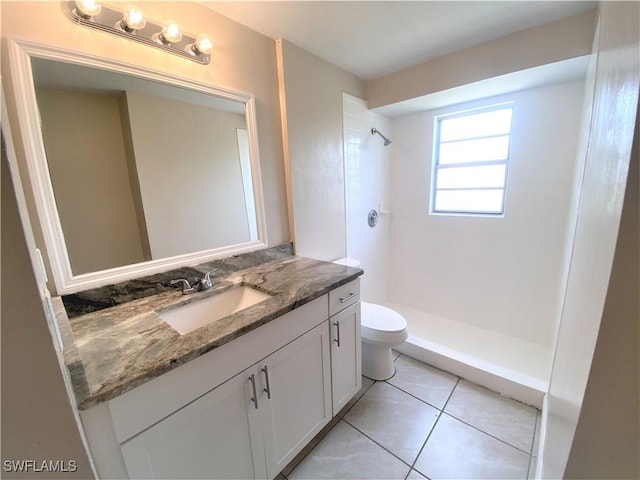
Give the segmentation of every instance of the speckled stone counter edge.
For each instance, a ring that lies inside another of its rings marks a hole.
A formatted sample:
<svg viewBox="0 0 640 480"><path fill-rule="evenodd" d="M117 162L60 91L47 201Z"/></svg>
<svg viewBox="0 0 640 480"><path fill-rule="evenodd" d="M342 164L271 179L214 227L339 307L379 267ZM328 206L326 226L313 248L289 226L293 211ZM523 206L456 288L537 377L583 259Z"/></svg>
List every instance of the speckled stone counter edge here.
<svg viewBox="0 0 640 480"><path fill-rule="evenodd" d="M263 262L253 266L241 268L251 263L247 258L237 263L240 269L232 273L214 277L214 287L209 291L183 296L176 290L162 292L69 319L62 308L62 303L58 298L54 303L64 348L64 359L70 374L78 407L82 410L111 399L230 341L356 278L364 272L359 269L293 256L285 256L279 259ZM272 295L269 299L184 335L180 335L161 319L157 312L162 309L197 300L239 285L245 285Z"/></svg>

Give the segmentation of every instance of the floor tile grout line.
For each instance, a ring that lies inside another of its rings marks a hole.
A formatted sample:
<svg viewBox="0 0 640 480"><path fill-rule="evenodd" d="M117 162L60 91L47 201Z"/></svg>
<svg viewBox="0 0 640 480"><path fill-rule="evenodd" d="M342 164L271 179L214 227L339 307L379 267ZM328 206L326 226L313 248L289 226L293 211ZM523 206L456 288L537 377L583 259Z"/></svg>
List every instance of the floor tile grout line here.
<svg viewBox="0 0 640 480"><path fill-rule="evenodd" d="M444 412L444 410L455 390L460 381L460 377L455 377L457 378L456 383L450 393L441 410L439 410L439 413L428 435L415 458L411 466L409 473L413 470L415 470L422 475L426 477L422 472L414 468L417 461L424 449L435 429L441 417Z"/></svg>
<svg viewBox="0 0 640 480"><path fill-rule="evenodd" d="M443 411L446 415L486 435L510 447L515 449L524 454L530 457L532 456L524 450L518 447L511 444L506 441L499 438L494 435L487 432L453 415L449 412Z"/></svg>
<svg viewBox="0 0 640 480"><path fill-rule="evenodd" d="M458 378L462 380L466 380L464 378L457 375L449 371L443 370L443 369L426 362L417 359L404 354L400 354L398 358L403 357L407 358L411 362L417 363L421 365L425 366L432 370L436 371L450 377ZM394 362L395 364L395 359Z"/></svg>
<svg viewBox="0 0 640 480"><path fill-rule="evenodd" d="M390 386L418 400L427 405L440 411L443 410L444 407L441 408L428 402L425 400L405 390L398 386L388 382L387 380L383 381L383 382L388 384ZM453 390L457 384L457 381L453 388L449 395L453 392Z"/></svg>
<svg viewBox="0 0 640 480"><path fill-rule="evenodd" d="M335 427L339 423L342 418L340 416L338 419L330 429L326 431L306 455L298 460L289 471L289 475L293 473L298 467L315 449L324 439ZM296 455L291 461L290 463L286 465L283 471L287 469L296 459L298 455ZM312 441L321 434L325 427L316 435ZM288 477L281 472L279 473L287 480ZM329 425L330 421L327 425Z"/></svg>
<svg viewBox="0 0 640 480"><path fill-rule="evenodd" d="M498 395L502 399L508 400L516 403L522 406L530 408L535 410L539 412L540 410L539 408L531 404L529 404L516 398L506 395L486 386L463 377L460 376L461 380L474 387L477 387L489 393Z"/></svg>
<svg viewBox="0 0 640 480"><path fill-rule="evenodd" d="M423 450L436 427L443 413L455 419L468 426L500 442L529 456L529 465L531 462L532 454L501 439L453 415L445 410L456 389L462 380L462 377L457 377L456 382L447 399L441 409L410 393L397 386L392 384L385 380L383 382L412 397L433 408L438 409L438 415L434 424L413 462L410 466L409 472L407 476L411 473L411 470L415 470L419 473L424 476L424 474L414 468L416 462ZM345 422L370 439L397 458L399 458L376 441L345 420ZM354 406L364 397L364 393L354 405ZM376 381L366 390L368 391L378 381ZM534 436L537 425L534 425ZM537 421L537 416L540 412L536 412L536 423ZM533 447L533 437L532 444L531 450ZM403 463L407 463L400 459Z"/></svg>
<svg viewBox="0 0 640 480"><path fill-rule="evenodd" d="M352 410L362 399L365 395L378 381L371 379L372 383L365 389L359 397L345 412L338 416L339 418L331 428L330 430L326 432L322 439L319 440L313 448L309 451L305 457L301 458L291 470L290 473L292 473L302 462L305 458L312 454L312 453L320 442L335 428L340 421L343 421L354 428L348 421L344 419L348 412ZM356 428L356 430L363 434L366 437L370 439L368 436ZM285 478L287 480L287 477L283 475Z"/></svg>
<svg viewBox="0 0 640 480"><path fill-rule="evenodd" d="M538 427L537 421L540 414L539 410L537 409L533 436L529 453L524 450L509 443L457 417L446 411L447 406L460 383L466 380L461 377L456 376L442 370L436 369L456 378L456 382L449 394L441 409L396 385L389 382L397 373L397 367L393 376L389 379L383 381L379 381L371 379L372 383L366 388L358 398L339 418L339 419L330 430L332 430L342 421L379 447L410 468L404 478L406 480L409 476L414 471L428 479L423 473L415 468L418 459L429 441L443 414L460 422L472 428L477 431L490 437L528 456L527 478L529 477L532 464L534 460L533 452L535 437ZM375 384L381 382L386 383L401 392L420 401L422 403L437 410L438 414L426 438L412 463L410 464L404 460L344 418L362 399ZM393 361L395 366L396 361L405 354L400 353ZM298 464L300 463L315 450L316 445ZM288 480L288 477L282 474L283 480ZM435 368L423 362L420 362L432 368ZM298 465L289 472L292 473ZM491 389L486 389L494 393ZM510 400L514 400L507 397L506 398ZM469 383L476 385L472 382Z"/></svg>
<svg viewBox="0 0 640 480"><path fill-rule="evenodd" d="M535 441L537 433L538 427L538 420L540 415L540 411L537 411L535 420L533 437L532 438L532 442L531 446L530 455L533 456L533 450L535 445Z"/></svg>
<svg viewBox="0 0 640 480"><path fill-rule="evenodd" d="M540 415L540 411L536 411L536 418L534 428L534 432L532 440L531 451L529 458L529 463L527 471L527 480L531 479L531 471L534 459L533 452L535 445L536 436L538 428L538 420Z"/></svg>
<svg viewBox="0 0 640 480"><path fill-rule="evenodd" d="M366 389L352 405L345 411L340 416L340 411L338 415L341 419L345 417L355 406L355 405L359 403L366 394L378 381L372 379L373 383L366 388Z"/></svg>
<svg viewBox="0 0 640 480"><path fill-rule="evenodd" d="M455 385L444 404L442 408L442 412L444 413L447 406L450 400L459 384L462 379L460 378L462 377L457 377L457 380Z"/></svg>
<svg viewBox="0 0 640 480"><path fill-rule="evenodd" d="M401 357L404 356L419 363L437 371L443 373L448 376L457 379L448 397L450 399L451 394L458 384L462 378L445 371L432 366L424 362L414 359L403 354L400 354L396 359L396 360ZM441 408L437 406L432 404L427 401L400 387L390 382L391 379L395 377L397 372L397 367L393 376L383 381L388 384L405 393L406 393L428 405L439 410L443 410L444 406ZM445 405L448 401L448 399L446 400Z"/></svg>
<svg viewBox="0 0 640 480"><path fill-rule="evenodd" d="M379 442L372 438L364 432L344 418L342 418L343 421L353 428L358 432L373 442L388 453L399 460L404 464L407 466L412 467L406 461L402 459L397 455L392 452L387 448L379 443Z"/></svg>
<svg viewBox="0 0 640 480"><path fill-rule="evenodd" d="M519 451L528 455L531 457L532 453L528 453L524 450L501 439L465 421L446 411L446 407L452 395L451 395L443 407L442 411L452 418L453 418L473 428L478 431L487 435ZM530 451L533 447L533 443L535 436L535 431L537 424L537 415L539 414L539 410L536 409L536 424L534 424L534 434L531 439L532 445ZM454 392L460 382L461 381L467 381L461 377L459 377L459 381L454 388ZM486 389L486 387L481 387L487 390L491 391L490 389Z"/></svg>
<svg viewBox="0 0 640 480"><path fill-rule="evenodd" d="M409 467L407 474L404 478L406 480L411 473L414 464L431 433L435 427L438 419L442 413L442 410L436 407L408 392L407 392L396 386L387 382L388 379L381 381L373 380L373 382L366 390L341 418L343 421L370 440ZM369 436L354 425L344 418L351 409L354 408L357 403L360 402L365 395L376 383L386 383L390 386L395 388L401 392L408 395L437 410L438 410L438 416L424 442L423 445L411 465L399 457L382 445L377 441ZM455 384L454 387L448 396L449 399L455 388ZM394 361L401 357L401 353ZM398 372L396 370L391 378ZM424 476L420 471L419 473ZM459 377L456 384L459 380Z"/></svg>
<svg viewBox="0 0 640 480"><path fill-rule="evenodd" d="M451 372L438 367L425 361L422 361L408 355L401 353L399 357L403 356L412 361L416 362L429 368L436 371L451 377L457 378L460 380L466 381L475 385L479 385L472 382L466 379Z"/></svg>
<svg viewBox="0 0 640 480"><path fill-rule="evenodd" d="M516 399L503 395L482 385L470 381L462 377L459 377L424 362L407 357L430 368L437 370L449 376L455 377L457 380L453 388L452 393L461 381L468 383L473 386L479 387L493 394L499 395L501 399L512 401L525 406L536 410L536 424L534 427L534 435L535 433L535 427L537 427L537 417L540 413L540 409ZM392 384L389 380L395 377L397 369L393 376L382 381L394 387L403 392L408 394L421 401L431 406L440 410L440 408L396 385ZM442 409L443 411L451 396L451 393ZM401 353L400 356L407 356ZM532 440L532 449L533 447L533 438Z"/></svg>

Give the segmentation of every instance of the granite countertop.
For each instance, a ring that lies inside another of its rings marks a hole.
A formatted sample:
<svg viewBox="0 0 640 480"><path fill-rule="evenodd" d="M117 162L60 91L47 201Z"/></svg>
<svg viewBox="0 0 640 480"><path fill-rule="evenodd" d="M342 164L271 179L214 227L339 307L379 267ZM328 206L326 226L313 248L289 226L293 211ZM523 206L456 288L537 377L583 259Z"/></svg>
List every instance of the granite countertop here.
<svg viewBox="0 0 640 480"><path fill-rule="evenodd" d="M78 407L82 410L111 399L141 384L224 344L358 277L364 272L360 269L295 256L283 258L214 277L214 288L189 295L182 295L179 289L162 292L71 318L67 316L60 298L53 299L62 340L65 363L70 373ZM198 300L240 285L248 286L272 295L271 298L184 335L178 333L161 319L157 310Z"/></svg>

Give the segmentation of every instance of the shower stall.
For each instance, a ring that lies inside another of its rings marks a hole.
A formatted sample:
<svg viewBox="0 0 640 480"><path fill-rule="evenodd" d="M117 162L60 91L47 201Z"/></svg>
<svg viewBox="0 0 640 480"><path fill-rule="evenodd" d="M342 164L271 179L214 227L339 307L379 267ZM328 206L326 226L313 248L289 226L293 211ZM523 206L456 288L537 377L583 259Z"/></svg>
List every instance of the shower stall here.
<svg viewBox="0 0 640 480"><path fill-rule="evenodd" d="M578 149L583 106L584 81L579 79L391 119L368 109L365 101L344 94L343 100L344 150L347 256L360 260L366 273L362 280L362 300L386 305L405 316L409 327L409 339L398 350L420 360L539 407L548 384L572 236L570 220L575 201ZM440 115L503 103L515 102L505 213L501 216L440 215L430 211L431 164L435 118ZM368 220L372 210L377 213L378 222L371 227Z"/></svg>

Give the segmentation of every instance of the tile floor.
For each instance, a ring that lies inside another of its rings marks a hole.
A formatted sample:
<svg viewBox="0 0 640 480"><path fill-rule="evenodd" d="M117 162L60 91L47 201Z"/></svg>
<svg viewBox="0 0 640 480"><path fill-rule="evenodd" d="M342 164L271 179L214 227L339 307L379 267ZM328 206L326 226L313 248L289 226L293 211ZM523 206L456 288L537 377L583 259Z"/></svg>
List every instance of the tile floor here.
<svg viewBox="0 0 640 480"><path fill-rule="evenodd" d="M316 438L279 476L280 480L318 479L525 479L534 477L535 458L539 413L536 409L500 395L400 354L395 353L396 374L385 382L376 382L363 377L363 389Z"/></svg>

